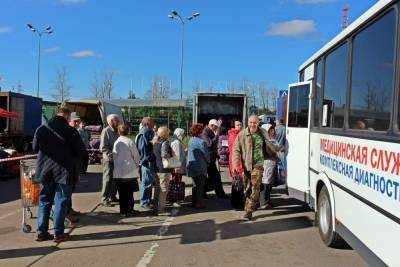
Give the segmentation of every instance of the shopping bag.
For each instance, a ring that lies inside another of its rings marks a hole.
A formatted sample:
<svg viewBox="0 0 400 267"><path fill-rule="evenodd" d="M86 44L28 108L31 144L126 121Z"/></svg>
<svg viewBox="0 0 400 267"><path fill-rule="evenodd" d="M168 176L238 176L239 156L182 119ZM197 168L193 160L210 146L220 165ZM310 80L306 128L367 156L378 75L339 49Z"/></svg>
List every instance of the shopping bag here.
<svg viewBox="0 0 400 267"><path fill-rule="evenodd" d="M242 178L236 170L234 173L234 176L232 178L232 186L235 190L236 191L243 191L244 187L243 183L243 179Z"/></svg>
<svg viewBox="0 0 400 267"><path fill-rule="evenodd" d="M170 181L168 194L167 199L168 197L169 202L183 201L185 198L185 184L184 182Z"/></svg>

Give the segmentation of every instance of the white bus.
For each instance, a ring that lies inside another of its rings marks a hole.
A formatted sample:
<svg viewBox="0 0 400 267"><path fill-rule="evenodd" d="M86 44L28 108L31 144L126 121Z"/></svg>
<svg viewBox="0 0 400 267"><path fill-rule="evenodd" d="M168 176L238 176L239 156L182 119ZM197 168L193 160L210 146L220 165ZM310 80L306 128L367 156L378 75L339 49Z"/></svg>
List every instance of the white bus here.
<svg viewBox="0 0 400 267"><path fill-rule="evenodd" d="M400 46L399 23L400 1L394 0L381 0L304 63L299 70L299 83L289 85L287 121L287 187L290 195L308 203L316 212L316 219L321 237L325 244L333 247L342 245L344 240L352 247L372 266L400 266L400 103Z"/></svg>

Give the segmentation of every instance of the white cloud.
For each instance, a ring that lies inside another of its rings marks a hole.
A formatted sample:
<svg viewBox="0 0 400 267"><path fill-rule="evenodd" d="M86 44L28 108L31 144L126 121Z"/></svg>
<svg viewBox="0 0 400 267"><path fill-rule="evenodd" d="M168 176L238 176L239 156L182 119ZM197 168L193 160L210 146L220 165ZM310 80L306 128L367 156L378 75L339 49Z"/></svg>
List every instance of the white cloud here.
<svg viewBox="0 0 400 267"><path fill-rule="evenodd" d="M293 20L289 21L280 23L272 23L267 33L268 35L277 36L299 37L307 35L311 35L319 33L318 32L316 28L315 22L312 20Z"/></svg>
<svg viewBox="0 0 400 267"><path fill-rule="evenodd" d="M44 49L44 52L47 53L53 53L57 52L61 50L61 48L57 46L58 47L53 47Z"/></svg>
<svg viewBox="0 0 400 267"><path fill-rule="evenodd" d="M338 0L296 0L296 3L301 5L312 4L323 4L336 2Z"/></svg>
<svg viewBox="0 0 400 267"><path fill-rule="evenodd" d="M87 0L58 0L59 2L60 3L66 5L81 4L87 2Z"/></svg>
<svg viewBox="0 0 400 267"><path fill-rule="evenodd" d="M8 26L3 26L5 27L0 27L0 34L3 33L8 33L13 31L13 28Z"/></svg>
<svg viewBox="0 0 400 267"><path fill-rule="evenodd" d="M90 50L81 50L83 51L79 51L73 52L69 54L67 54L69 55L67 56L80 58L85 57L93 57L98 56L94 51Z"/></svg>

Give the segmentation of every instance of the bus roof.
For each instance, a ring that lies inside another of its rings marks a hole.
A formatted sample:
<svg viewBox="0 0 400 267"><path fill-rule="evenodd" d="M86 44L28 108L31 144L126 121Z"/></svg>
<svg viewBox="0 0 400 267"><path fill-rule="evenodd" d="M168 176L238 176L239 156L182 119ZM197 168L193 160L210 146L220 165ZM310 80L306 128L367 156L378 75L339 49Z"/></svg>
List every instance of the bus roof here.
<svg viewBox="0 0 400 267"><path fill-rule="evenodd" d="M376 14L390 4L397 0L380 0L362 15L352 23L324 46L317 52L313 55L305 62L300 66L299 71L304 69L318 58L327 51L336 45L344 39L351 33L358 28Z"/></svg>

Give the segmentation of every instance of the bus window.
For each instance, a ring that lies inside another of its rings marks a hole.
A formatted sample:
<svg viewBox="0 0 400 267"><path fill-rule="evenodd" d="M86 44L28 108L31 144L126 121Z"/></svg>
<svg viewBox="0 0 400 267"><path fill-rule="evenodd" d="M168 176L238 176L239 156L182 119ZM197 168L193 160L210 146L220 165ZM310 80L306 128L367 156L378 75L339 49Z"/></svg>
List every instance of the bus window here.
<svg viewBox="0 0 400 267"><path fill-rule="evenodd" d="M307 128L308 126L309 102L309 92L310 84L305 84L307 85L302 85L291 87L289 93L289 114L288 127Z"/></svg>
<svg viewBox="0 0 400 267"><path fill-rule="evenodd" d="M352 129L360 129L382 131L387 131L390 123L390 118L393 81L394 63L396 16L396 12L392 10L377 21L356 35L353 42L353 55L352 72L351 93L350 116L349 122Z"/></svg>
<svg viewBox="0 0 400 267"><path fill-rule="evenodd" d="M342 128L344 124L344 115L346 96L347 71L348 65L348 45L347 42L327 55L325 63L325 78L324 87L323 108L327 110L327 118L326 123L323 123L322 126L336 128Z"/></svg>
<svg viewBox="0 0 400 267"><path fill-rule="evenodd" d="M319 122L321 107L321 98L320 100L321 93L322 73L322 60L319 60L316 64L316 75L315 84L314 103L314 113L313 111L314 119L314 126L317 127L319 126Z"/></svg>
<svg viewBox="0 0 400 267"><path fill-rule="evenodd" d="M299 82L303 82L304 80L304 70L302 70L299 75Z"/></svg>

